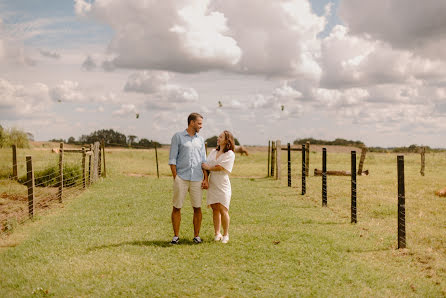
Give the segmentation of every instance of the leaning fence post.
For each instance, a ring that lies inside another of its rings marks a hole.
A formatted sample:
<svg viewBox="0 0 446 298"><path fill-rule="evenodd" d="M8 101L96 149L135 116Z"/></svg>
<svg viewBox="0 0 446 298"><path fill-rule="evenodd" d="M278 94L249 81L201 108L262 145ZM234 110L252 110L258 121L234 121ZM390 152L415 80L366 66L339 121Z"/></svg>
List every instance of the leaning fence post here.
<svg viewBox="0 0 446 298"><path fill-rule="evenodd" d="M155 152L156 162L157 176L159 179L159 171L158 158L157 149L157 145L155 141Z"/></svg>
<svg viewBox="0 0 446 298"><path fill-rule="evenodd" d="M87 187L86 186L86 154L85 147L82 147L82 174L83 188Z"/></svg>
<svg viewBox="0 0 446 298"><path fill-rule="evenodd" d="M405 217L405 193L404 170L404 156L397 156L398 179L398 249L402 248L406 248L406 240Z"/></svg>
<svg viewBox="0 0 446 298"><path fill-rule="evenodd" d="M420 172L423 177L425 175L424 171L425 173L425 157L426 147L422 147L421 150L421 168Z"/></svg>
<svg viewBox="0 0 446 298"><path fill-rule="evenodd" d="M326 165L327 155L326 148L323 148L322 161L322 206L327 206L327 172Z"/></svg>
<svg viewBox="0 0 446 298"><path fill-rule="evenodd" d="M58 198L60 203L62 203L63 195L63 163L64 147L64 143L62 142L60 143L59 160L59 173L60 171L59 179L59 183Z"/></svg>
<svg viewBox="0 0 446 298"><path fill-rule="evenodd" d="M281 178L281 142L282 141L278 140L276 142L276 180L280 180Z"/></svg>
<svg viewBox="0 0 446 298"><path fill-rule="evenodd" d="M305 146L306 156L306 160L305 164L306 168L306 174L307 178L309 175L310 159L310 142L306 142Z"/></svg>
<svg viewBox="0 0 446 298"><path fill-rule="evenodd" d="M356 198L357 193L356 170L356 151L351 151L351 223L357 223L357 211Z"/></svg>
<svg viewBox="0 0 446 298"><path fill-rule="evenodd" d="M367 148L368 147L362 147L361 150L361 154L360 159L359 166L357 174L360 175L362 175L364 161L366 156Z"/></svg>
<svg viewBox="0 0 446 298"><path fill-rule="evenodd" d="M33 168L32 163L32 156L26 156L27 177L28 198L28 209L29 217L33 219L35 203L34 198L34 189L35 185Z"/></svg>
<svg viewBox="0 0 446 298"><path fill-rule="evenodd" d="M291 152L290 143L288 143L287 146L287 151L288 155L287 153L288 161L288 187L291 187Z"/></svg>
<svg viewBox="0 0 446 298"><path fill-rule="evenodd" d="M103 167L103 172L100 174L105 178L106 176L106 169L105 152L105 142L103 138L102 141L102 151Z"/></svg>
<svg viewBox="0 0 446 298"><path fill-rule="evenodd" d="M12 160L13 166L13 172L12 177L14 180L18 180L17 160L17 155L16 144L12 145L12 152L13 162Z"/></svg>
<svg viewBox="0 0 446 298"><path fill-rule="evenodd" d="M305 163L306 159L306 155L305 144L302 144L302 190L301 194L304 195L305 195L306 191L306 165Z"/></svg>
<svg viewBox="0 0 446 298"><path fill-rule="evenodd" d="M276 146L274 141L272 141L271 152L271 177L274 177L275 175L275 154L276 156L275 151L276 151L275 148Z"/></svg>
<svg viewBox="0 0 446 298"><path fill-rule="evenodd" d="M268 144L268 153L267 168L267 177L271 176L270 175L270 157L271 151L270 153L271 147L271 142L269 139Z"/></svg>

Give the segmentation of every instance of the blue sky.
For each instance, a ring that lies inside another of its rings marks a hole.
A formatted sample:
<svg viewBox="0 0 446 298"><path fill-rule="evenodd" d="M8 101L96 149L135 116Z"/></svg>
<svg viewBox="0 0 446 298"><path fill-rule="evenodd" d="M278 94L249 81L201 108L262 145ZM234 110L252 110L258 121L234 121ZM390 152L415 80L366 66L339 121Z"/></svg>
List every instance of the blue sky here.
<svg viewBox="0 0 446 298"><path fill-rule="evenodd" d="M333 139L338 137L363 141L370 146L391 146L417 144L444 147L446 84L445 80L446 58L443 49L445 45L445 4L433 1L418 9L403 0L386 0L387 5L371 0L358 1L350 0L331 1L319 0L248 0L156 1L146 2L142 0L118 1L17 0L0 2L0 124L7 127L19 127L34 134L37 139L78 137L98 129L111 128L130 134L167 143L174 132L185 128L185 119L190 112L197 111L205 115L205 126L201 133L206 137L216 135L223 129L230 129L243 144L265 144L267 140L280 138L284 142L306 137ZM327 3L331 3L331 12L326 14ZM240 5L250 6L249 10L240 10ZM399 5L405 5L405 10L398 9Z"/></svg>

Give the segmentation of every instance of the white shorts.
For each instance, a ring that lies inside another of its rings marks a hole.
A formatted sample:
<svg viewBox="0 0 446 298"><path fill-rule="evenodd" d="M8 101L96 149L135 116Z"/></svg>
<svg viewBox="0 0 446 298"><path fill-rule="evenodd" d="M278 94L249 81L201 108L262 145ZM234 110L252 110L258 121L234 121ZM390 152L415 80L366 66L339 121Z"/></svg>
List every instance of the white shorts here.
<svg viewBox="0 0 446 298"><path fill-rule="evenodd" d="M182 207L188 191L189 191L191 200L192 207L196 208L200 208L202 203L202 194L201 181L191 181L182 179L177 175L175 178L173 188L173 207L178 208L176 209L181 209Z"/></svg>

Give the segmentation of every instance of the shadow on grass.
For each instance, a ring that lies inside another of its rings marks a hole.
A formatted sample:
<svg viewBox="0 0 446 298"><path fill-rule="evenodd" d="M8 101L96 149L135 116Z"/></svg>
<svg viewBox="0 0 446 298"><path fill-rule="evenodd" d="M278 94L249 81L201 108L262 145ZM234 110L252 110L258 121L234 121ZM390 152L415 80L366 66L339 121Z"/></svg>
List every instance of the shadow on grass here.
<svg viewBox="0 0 446 298"><path fill-rule="evenodd" d="M129 245L136 246L146 246L167 247L171 247L189 245L197 245L192 240L182 239L181 239L179 244L173 245L168 241L157 240L137 241L130 241L119 243L104 245L88 248L87 251L91 251L103 249L120 247Z"/></svg>

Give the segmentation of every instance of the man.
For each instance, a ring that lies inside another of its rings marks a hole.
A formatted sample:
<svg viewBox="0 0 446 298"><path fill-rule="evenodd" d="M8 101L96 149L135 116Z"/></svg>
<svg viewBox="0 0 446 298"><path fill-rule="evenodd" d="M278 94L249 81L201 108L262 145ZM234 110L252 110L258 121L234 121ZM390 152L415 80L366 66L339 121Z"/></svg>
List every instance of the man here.
<svg viewBox="0 0 446 298"><path fill-rule="evenodd" d="M202 202L202 188L208 188L208 183L207 172L202 170L202 163L206 163L206 152L203 138L197 134L202 127L203 117L197 113L191 113L188 117L188 126L186 130L176 133L172 138L169 159L169 163L172 173L174 181L173 192L173 198L172 221L174 236L171 242L173 244L179 244L179 233L181 218L181 211L187 192L189 192L192 206L194 211L193 219L194 231L194 244L203 242L199 236L202 218L201 204Z"/></svg>

